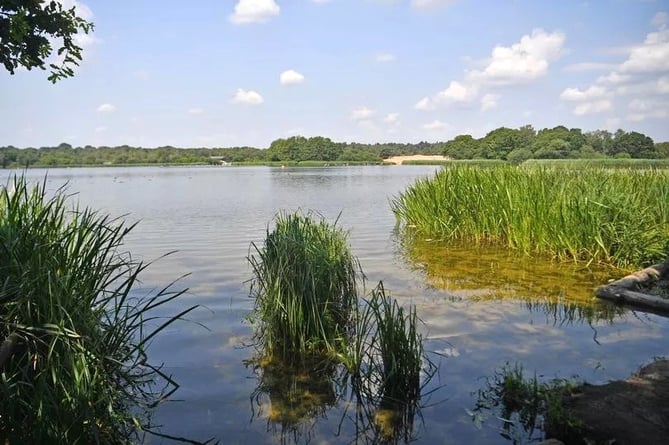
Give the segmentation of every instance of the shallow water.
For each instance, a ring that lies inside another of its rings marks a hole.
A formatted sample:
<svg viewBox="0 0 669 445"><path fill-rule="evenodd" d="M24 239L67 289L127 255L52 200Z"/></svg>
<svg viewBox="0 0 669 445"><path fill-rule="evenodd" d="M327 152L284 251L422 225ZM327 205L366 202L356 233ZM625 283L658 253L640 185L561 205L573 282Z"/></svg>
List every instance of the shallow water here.
<svg viewBox="0 0 669 445"><path fill-rule="evenodd" d="M246 345L250 340L251 328L244 320L252 308L247 281L252 275L246 259L252 242L261 243L277 210L312 209L349 230L352 250L359 258L371 286L381 279L390 294L404 304L416 304L428 350L440 364L440 372L425 389L434 391L415 426L414 434L421 443L505 443L499 433L500 423L491 417L479 430L465 410L474 408L477 390L485 387L485 378L507 362L520 362L528 372L549 378L577 376L594 383L624 377L656 356L669 356L669 320L655 315L614 308L593 301L592 288L609 278L610 272L525 259L494 249L453 248L431 241L400 242L394 230L395 221L387 201L417 178L431 175L437 167L415 166L371 166L326 168L284 168L253 167L49 169L47 185L52 191L66 183L80 203L140 223L127 238L126 246L133 256L148 261L158 259L144 274L141 292L161 287L181 275L190 274L177 284L191 290L170 308L171 313L195 303L204 306L190 317L195 323L179 323L152 344L151 355L182 384L174 401L161 406L154 417L166 433L202 440L215 436L223 443L274 443L279 442L348 443L355 439L355 424L344 415L343 406L327 398L321 407L310 412L316 417L281 435L281 427L273 422L267 394L254 398L259 379L243 362L254 354ZM29 170L28 178L43 180L46 170ZM0 170L2 184L14 172Z"/></svg>

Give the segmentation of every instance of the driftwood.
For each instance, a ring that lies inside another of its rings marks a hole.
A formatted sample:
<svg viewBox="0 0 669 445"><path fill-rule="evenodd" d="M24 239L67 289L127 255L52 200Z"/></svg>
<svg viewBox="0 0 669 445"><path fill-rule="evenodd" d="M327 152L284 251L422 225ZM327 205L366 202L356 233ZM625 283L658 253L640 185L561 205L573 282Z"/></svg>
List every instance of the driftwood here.
<svg viewBox="0 0 669 445"><path fill-rule="evenodd" d="M644 288L654 285L658 286L662 285L666 286L669 281L669 261L643 269L618 280L598 288L595 293L597 297L618 303L627 304L634 306L640 306L664 313L669 313L669 298L664 298L643 292Z"/></svg>

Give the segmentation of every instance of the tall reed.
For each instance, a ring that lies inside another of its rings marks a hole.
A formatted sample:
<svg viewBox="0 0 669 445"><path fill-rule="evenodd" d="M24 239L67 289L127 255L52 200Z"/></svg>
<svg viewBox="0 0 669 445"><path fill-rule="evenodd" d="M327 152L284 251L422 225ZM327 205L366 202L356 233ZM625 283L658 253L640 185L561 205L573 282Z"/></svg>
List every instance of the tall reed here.
<svg viewBox="0 0 669 445"><path fill-rule="evenodd" d="M13 444L26 443L111 444L130 443L148 426L146 412L174 391L179 386L156 365L150 363L147 354L148 343L166 327L195 308L191 307L170 318L158 320L153 311L182 295L166 287L152 296L138 297L132 291L139 275L147 266L120 252L124 238L134 226L87 209L68 208L64 189L58 190L53 197L47 197L45 184L30 187L23 178L15 178L11 184L0 189L0 350L0 441Z"/></svg>
<svg viewBox="0 0 669 445"><path fill-rule="evenodd" d="M254 253L248 257L254 273L250 292L255 299L255 310L252 316L256 330L256 335L265 353L289 364L297 364L311 359L313 355L331 355L340 351L350 335L358 296L357 284L362 275L357 258L352 255L348 246L346 232L313 214L293 213L281 213L276 216L274 230L268 230L263 247L252 245Z"/></svg>
<svg viewBox="0 0 669 445"><path fill-rule="evenodd" d="M423 237L470 242L479 244L494 243L530 254L548 255L560 260L595 261L623 268L637 267L662 260L669 255L669 172L662 170L639 171L598 169L572 170L545 168L528 168L507 166L487 169L462 167L443 168L433 177L417 181L392 201L391 206L399 223Z"/></svg>

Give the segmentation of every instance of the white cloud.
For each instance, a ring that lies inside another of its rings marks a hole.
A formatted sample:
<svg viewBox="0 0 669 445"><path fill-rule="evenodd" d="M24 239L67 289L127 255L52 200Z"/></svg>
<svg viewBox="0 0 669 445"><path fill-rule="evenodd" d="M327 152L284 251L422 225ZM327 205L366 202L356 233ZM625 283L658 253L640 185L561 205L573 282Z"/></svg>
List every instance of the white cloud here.
<svg viewBox="0 0 669 445"><path fill-rule="evenodd" d="M113 105L108 103L104 103L97 107L97 111L103 113L108 113L116 111L116 107Z"/></svg>
<svg viewBox="0 0 669 445"><path fill-rule="evenodd" d="M383 120L386 123L391 124L395 124L399 122L399 113L390 113L386 115Z"/></svg>
<svg viewBox="0 0 669 445"><path fill-rule="evenodd" d="M285 71L280 74L280 83L283 85L292 85L304 83L303 82L305 78L301 73L291 69Z"/></svg>
<svg viewBox="0 0 669 445"><path fill-rule="evenodd" d="M415 109L426 110L434 109L438 104L463 103L472 102L478 98L480 94L485 94L487 89L504 86L516 85L526 83L546 75L552 62L558 59L564 52L565 35L558 32L548 33L542 29L534 29L531 34L522 36L519 42L515 43L508 47L502 46L497 46L492 50L491 57L485 61L485 68L466 71L462 81L451 81L446 89L431 96L422 99L415 105ZM482 103L483 111L494 107L499 96L489 95Z"/></svg>
<svg viewBox="0 0 669 445"><path fill-rule="evenodd" d="M376 114L376 111L364 106L362 106L353 110L351 114L351 118L354 120L364 120L368 119L372 117Z"/></svg>
<svg viewBox="0 0 669 445"><path fill-rule="evenodd" d="M96 133L102 133L106 132L108 128L105 126L99 126L94 129L95 134Z"/></svg>
<svg viewBox="0 0 669 445"><path fill-rule="evenodd" d="M397 60L397 58L394 54L388 53L381 53L376 55L375 60L376 62L380 63L384 63L393 62Z"/></svg>
<svg viewBox="0 0 669 445"><path fill-rule="evenodd" d="M378 132L379 128L375 125L373 121L366 119L362 120L357 121L357 127L363 130L370 132Z"/></svg>
<svg viewBox="0 0 669 445"><path fill-rule="evenodd" d="M432 10L437 9L441 7L449 6L455 3L458 0L411 0L411 5L414 9L423 10Z"/></svg>
<svg viewBox="0 0 669 445"><path fill-rule="evenodd" d="M201 115L205 113L205 111L203 108L195 107L187 110L187 113L191 115Z"/></svg>
<svg viewBox="0 0 669 445"><path fill-rule="evenodd" d="M666 26L669 21L669 14L666 13L668 12L659 12L654 15L654 16L651 22L651 24L659 28L662 28Z"/></svg>
<svg viewBox="0 0 669 445"><path fill-rule="evenodd" d="M448 88L438 93L434 98L434 102L468 102L474 99L479 91L475 85L467 85L457 81L451 81Z"/></svg>
<svg viewBox="0 0 669 445"><path fill-rule="evenodd" d="M231 100L231 102L235 104L258 105L263 103L264 101L263 97L255 91L251 90L245 90L239 87Z"/></svg>
<svg viewBox="0 0 669 445"><path fill-rule="evenodd" d="M612 107L611 101L607 100L597 100L599 101L584 102L575 107L574 111L573 111L575 115L579 115L593 114L602 112L610 110Z"/></svg>
<svg viewBox="0 0 669 445"><path fill-rule="evenodd" d="M310 0L314 3L321 4L328 3L332 0Z"/></svg>
<svg viewBox="0 0 669 445"><path fill-rule="evenodd" d="M660 77L657 81L657 89L658 93L663 94L669 93L669 76L662 76L664 77Z"/></svg>
<svg viewBox="0 0 669 445"><path fill-rule="evenodd" d="M635 73L669 71L669 29L665 29L647 34L644 44L632 48L628 58L620 67L621 71Z"/></svg>
<svg viewBox="0 0 669 445"><path fill-rule="evenodd" d="M445 129L447 126L447 124L439 120L434 120L433 122L427 123L422 126L423 129L432 131L441 130Z"/></svg>
<svg viewBox="0 0 669 445"><path fill-rule="evenodd" d="M564 68L564 71L572 72L593 71L604 71L614 69L618 66L615 64L610 63L590 62L581 62L569 65Z"/></svg>
<svg viewBox="0 0 669 445"><path fill-rule="evenodd" d="M626 82L631 79L631 75L621 75L615 71L611 71L608 75L598 77L597 82L598 83L618 84Z"/></svg>
<svg viewBox="0 0 669 445"><path fill-rule="evenodd" d="M61 0L60 2L65 10L69 10L74 6L76 15L87 21L91 21L94 15L91 9L85 4L76 0Z"/></svg>
<svg viewBox="0 0 669 445"><path fill-rule="evenodd" d="M486 94L482 97L481 102L481 111L486 111L497 107L498 103L499 95L493 94Z"/></svg>
<svg viewBox="0 0 669 445"><path fill-rule="evenodd" d="M565 35L559 32L547 33L542 29L534 29L530 35L524 35L519 42L508 47L498 46L493 49L488 65L481 71L475 70L468 73L466 77L471 81L475 81L492 84L504 85L521 83L541 77L547 74L550 64L561 56L564 52L563 46L565 41Z"/></svg>
<svg viewBox="0 0 669 445"><path fill-rule="evenodd" d="M238 0L238 2L234 8L234 13L229 16L229 20L235 24L263 23L268 21L273 17L279 15L280 9L279 5L273 0Z"/></svg>
<svg viewBox="0 0 669 445"><path fill-rule="evenodd" d="M585 90L581 90L577 88L567 88L561 93L560 98L567 101L583 101L590 100L603 97L607 94L607 90L603 87L599 86L592 86Z"/></svg>
<svg viewBox="0 0 669 445"><path fill-rule="evenodd" d="M415 104L414 107L415 109L425 111L432 110L435 108L434 105L429 97L424 97Z"/></svg>

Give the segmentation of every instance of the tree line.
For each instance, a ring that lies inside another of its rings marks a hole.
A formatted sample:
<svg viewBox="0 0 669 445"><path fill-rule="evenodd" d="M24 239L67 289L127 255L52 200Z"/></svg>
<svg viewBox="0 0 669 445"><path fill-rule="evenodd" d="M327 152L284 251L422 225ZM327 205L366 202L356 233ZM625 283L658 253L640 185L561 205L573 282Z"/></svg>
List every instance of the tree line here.
<svg viewBox="0 0 669 445"><path fill-rule="evenodd" d="M669 158L669 142L657 143L642 133L619 130L614 133L603 130L587 132L562 126L535 131L532 126L527 125L516 129L500 127L477 139L469 135L459 135L447 142L391 143L380 143L370 144L335 142L325 137L310 137L296 136L274 140L267 149L248 147L214 148L178 148L170 146L148 148L127 146L75 147L65 142L53 147L28 148L0 147L0 168L112 165L218 164L222 161L230 163L257 163L313 161L334 162L378 163L390 156L418 154L441 154L454 159L497 159L513 162L521 162L528 159L593 158L611 157L644 158Z"/></svg>
<svg viewBox="0 0 669 445"><path fill-rule="evenodd" d="M635 131L629 132L619 129L614 133L604 130L585 132L578 128L569 129L563 126L542 129L537 132L530 124L516 129L501 127L491 131L482 138L476 139L469 135L460 135L443 144L443 154L454 159L499 159L517 163L530 159L602 158L608 157L621 158L669 158L669 141L657 144L649 136Z"/></svg>

